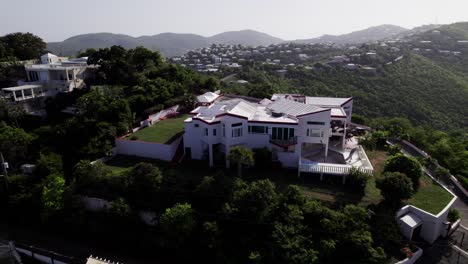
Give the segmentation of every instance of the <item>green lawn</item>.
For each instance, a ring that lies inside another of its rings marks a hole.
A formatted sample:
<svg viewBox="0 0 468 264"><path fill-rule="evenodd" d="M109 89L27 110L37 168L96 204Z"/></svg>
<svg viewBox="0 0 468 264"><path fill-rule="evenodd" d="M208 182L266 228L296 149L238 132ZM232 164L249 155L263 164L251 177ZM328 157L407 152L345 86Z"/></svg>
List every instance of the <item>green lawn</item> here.
<svg viewBox="0 0 468 264"><path fill-rule="evenodd" d="M169 143L178 134L184 131L184 120L190 116L186 114L180 116L176 118L172 118L161 121L157 123L152 126L142 129L128 136L127 139L133 139L150 142L163 143Z"/></svg>
<svg viewBox="0 0 468 264"><path fill-rule="evenodd" d="M170 174L182 176L190 179L195 181L200 180L203 176L207 176L214 175L217 169L212 169L208 167L207 161L186 161L181 164L172 164L168 162L160 160L145 158L134 156L118 155L105 163L105 164L114 174L118 175L122 175L129 171L136 165L141 162L150 163L157 167L166 175Z"/></svg>
<svg viewBox="0 0 468 264"><path fill-rule="evenodd" d="M117 175L121 175L127 172L132 169L135 165L141 162L145 162L150 163L158 167L162 170L166 169L169 165L169 163L163 161L147 158L138 157L134 156L118 155L117 156L106 162L105 164L111 171Z"/></svg>
<svg viewBox="0 0 468 264"><path fill-rule="evenodd" d="M448 204L453 197L452 195L426 175L423 175L420 180L420 186L418 191L414 194L412 198L407 201L408 204L413 205L421 209L436 215Z"/></svg>
<svg viewBox="0 0 468 264"><path fill-rule="evenodd" d="M386 161L388 157L388 155L386 151L380 150L373 150L371 151L366 151L366 153L374 169L375 176L376 175L380 175L382 172Z"/></svg>

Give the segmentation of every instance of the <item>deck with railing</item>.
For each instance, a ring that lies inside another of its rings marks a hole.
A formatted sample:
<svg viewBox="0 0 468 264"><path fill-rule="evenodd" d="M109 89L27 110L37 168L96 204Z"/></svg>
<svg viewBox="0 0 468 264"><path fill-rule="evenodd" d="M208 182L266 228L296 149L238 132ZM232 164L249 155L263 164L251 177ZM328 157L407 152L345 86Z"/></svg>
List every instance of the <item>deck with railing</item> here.
<svg viewBox="0 0 468 264"><path fill-rule="evenodd" d="M353 167L364 173L373 174L373 169L366 167L359 167L346 164L321 163L317 162L308 162L300 161L299 168L300 172L317 173L329 174L336 175L348 175Z"/></svg>

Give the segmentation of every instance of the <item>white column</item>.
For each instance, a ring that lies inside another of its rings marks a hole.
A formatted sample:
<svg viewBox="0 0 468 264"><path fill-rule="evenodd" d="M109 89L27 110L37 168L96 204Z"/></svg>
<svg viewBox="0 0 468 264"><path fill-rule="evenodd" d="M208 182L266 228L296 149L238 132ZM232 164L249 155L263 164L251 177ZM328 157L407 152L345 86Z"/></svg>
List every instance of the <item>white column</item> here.
<svg viewBox="0 0 468 264"><path fill-rule="evenodd" d="M25 100L24 90L21 90L22 98L22 100Z"/></svg>
<svg viewBox="0 0 468 264"><path fill-rule="evenodd" d="M344 130L342 140L342 149L346 148L345 147L346 138L347 124L345 119L344 124Z"/></svg>
<svg viewBox="0 0 468 264"><path fill-rule="evenodd" d="M213 144L209 144L209 167L213 167Z"/></svg>
<svg viewBox="0 0 468 264"><path fill-rule="evenodd" d="M14 102L15 101L17 100L16 95L16 91L13 91Z"/></svg>
<svg viewBox="0 0 468 264"><path fill-rule="evenodd" d="M298 156L299 161L301 161L302 155L302 140L301 142L300 138L298 138L296 148L296 153Z"/></svg>
<svg viewBox="0 0 468 264"><path fill-rule="evenodd" d="M68 70L67 68L66 71L66 80L69 81Z"/></svg>
<svg viewBox="0 0 468 264"><path fill-rule="evenodd" d="M325 159L328 155L328 150L329 144L329 140L330 139L326 140L325 147Z"/></svg>
<svg viewBox="0 0 468 264"><path fill-rule="evenodd" d="M31 88L32 99L33 98L35 98L34 88Z"/></svg>

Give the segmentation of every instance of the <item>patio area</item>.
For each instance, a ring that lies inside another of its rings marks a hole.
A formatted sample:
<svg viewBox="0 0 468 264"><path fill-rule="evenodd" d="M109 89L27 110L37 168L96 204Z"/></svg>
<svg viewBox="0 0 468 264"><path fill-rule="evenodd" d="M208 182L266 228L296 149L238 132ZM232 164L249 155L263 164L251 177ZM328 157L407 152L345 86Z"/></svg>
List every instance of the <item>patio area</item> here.
<svg viewBox="0 0 468 264"><path fill-rule="evenodd" d="M344 149L341 148L343 142L330 141L327 158L325 155L325 147L321 144L308 144L303 148L299 171L304 172L323 173L327 174L344 175L349 173L350 169L354 167L371 174L373 173L373 167L363 148L358 143L358 141L355 137L345 140Z"/></svg>

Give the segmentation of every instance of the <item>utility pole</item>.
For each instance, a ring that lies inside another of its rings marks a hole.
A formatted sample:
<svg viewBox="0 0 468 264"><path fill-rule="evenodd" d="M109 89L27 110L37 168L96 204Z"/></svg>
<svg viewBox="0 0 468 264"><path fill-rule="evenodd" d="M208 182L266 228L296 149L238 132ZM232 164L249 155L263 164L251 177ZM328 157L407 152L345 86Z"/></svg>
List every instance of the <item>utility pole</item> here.
<svg viewBox="0 0 468 264"><path fill-rule="evenodd" d="M3 176L6 189L7 193L8 191L8 177L6 165L2 152L0 152L0 164L2 171L2 176Z"/></svg>

